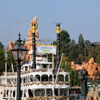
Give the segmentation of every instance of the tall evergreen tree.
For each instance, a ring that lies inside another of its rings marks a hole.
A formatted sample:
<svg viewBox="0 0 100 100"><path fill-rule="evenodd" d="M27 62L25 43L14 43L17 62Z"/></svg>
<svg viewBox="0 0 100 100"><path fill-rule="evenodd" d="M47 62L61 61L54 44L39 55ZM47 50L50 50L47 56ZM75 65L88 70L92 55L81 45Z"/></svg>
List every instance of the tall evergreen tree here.
<svg viewBox="0 0 100 100"><path fill-rule="evenodd" d="M85 46L84 39L82 35L82 34L79 35L78 46L78 63L81 64L84 60L84 50Z"/></svg>
<svg viewBox="0 0 100 100"><path fill-rule="evenodd" d="M75 51L77 51L76 48L77 50L75 40L72 40L69 45L69 56L68 56L71 61L75 61L76 59L77 52Z"/></svg>
<svg viewBox="0 0 100 100"><path fill-rule="evenodd" d="M78 42L79 46L79 49L80 51L84 49L85 45L83 35L81 34L80 33Z"/></svg>
<svg viewBox="0 0 100 100"><path fill-rule="evenodd" d="M68 49L70 41L71 41L70 36L68 32L64 30L62 30L61 33L61 39L60 37L61 45L61 52L63 52L67 57L68 55Z"/></svg>

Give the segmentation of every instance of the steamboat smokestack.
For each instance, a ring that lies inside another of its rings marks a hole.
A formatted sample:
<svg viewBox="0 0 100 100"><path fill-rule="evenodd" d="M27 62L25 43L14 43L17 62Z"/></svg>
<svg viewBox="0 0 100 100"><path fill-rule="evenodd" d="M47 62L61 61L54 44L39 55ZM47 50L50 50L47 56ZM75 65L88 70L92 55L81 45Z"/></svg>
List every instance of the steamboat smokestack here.
<svg viewBox="0 0 100 100"><path fill-rule="evenodd" d="M60 54L60 24L56 24L56 28L57 38L57 69L59 67L61 55Z"/></svg>
<svg viewBox="0 0 100 100"><path fill-rule="evenodd" d="M36 35L35 37L36 29L36 24L33 24L32 26L32 30L33 36L32 43L33 55L33 61L32 68L36 68Z"/></svg>

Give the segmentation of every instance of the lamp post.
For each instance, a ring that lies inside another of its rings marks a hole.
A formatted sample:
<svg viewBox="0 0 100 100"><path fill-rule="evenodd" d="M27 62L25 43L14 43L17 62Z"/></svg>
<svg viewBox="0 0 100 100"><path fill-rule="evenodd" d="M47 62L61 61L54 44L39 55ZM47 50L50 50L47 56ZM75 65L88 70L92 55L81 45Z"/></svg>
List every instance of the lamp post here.
<svg viewBox="0 0 100 100"><path fill-rule="evenodd" d="M13 55L14 59L17 63L17 99L15 100L21 100L21 83L20 72L21 66L21 62L24 61L25 56L27 52L27 48L26 50L25 48L22 44L22 41L19 33L19 37L14 47L11 51Z"/></svg>
<svg viewBox="0 0 100 100"><path fill-rule="evenodd" d="M84 96L84 100L86 99L86 96L88 92L87 81L88 77L88 73L84 67L83 67L80 72L79 75L80 82L81 88L81 95Z"/></svg>
<svg viewBox="0 0 100 100"><path fill-rule="evenodd" d="M60 57L61 59L60 50L60 24L56 24L56 28L57 38L57 69L60 63Z"/></svg>
<svg viewBox="0 0 100 100"><path fill-rule="evenodd" d="M32 43L33 55L33 61L32 68L36 68L36 35L35 37L36 29L36 24L33 24L31 28L33 35Z"/></svg>

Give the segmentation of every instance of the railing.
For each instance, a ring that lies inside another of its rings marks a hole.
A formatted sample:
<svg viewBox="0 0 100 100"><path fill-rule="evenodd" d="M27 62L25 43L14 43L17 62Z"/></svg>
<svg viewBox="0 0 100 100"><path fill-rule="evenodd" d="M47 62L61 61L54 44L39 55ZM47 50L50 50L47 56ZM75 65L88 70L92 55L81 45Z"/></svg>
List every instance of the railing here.
<svg viewBox="0 0 100 100"><path fill-rule="evenodd" d="M53 85L53 82L52 81L48 81L46 82L33 82L25 83L21 86L24 86L35 85L39 85L39 84L43 85L47 85L48 84ZM64 82L61 81L57 81L56 84L63 85L63 84L67 85L71 85L69 84L71 83L67 82L62 81ZM16 87L17 84L0 84L0 86L15 87Z"/></svg>
<svg viewBox="0 0 100 100"><path fill-rule="evenodd" d="M33 98L35 97L28 98L25 100L84 100L84 98L80 96L81 97L75 96L66 96L62 95L62 96L48 97L50 96L46 97L37 97ZM91 98L91 100L92 100L92 99Z"/></svg>
<svg viewBox="0 0 100 100"><path fill-rule="evenodd" d="M42 96L38 97L34 97L36 98L33 97L25 99L27 100L53 100L55 97L55 100L65 100L70 98L72 97L66 96L62 96L64 95L61 96L49 97L50 96L46 97L40 97Z"/></svg>
<svg viewBox="0 0 100 100"><path fill-rule="evenodd" d="M52 72L53 68L41 68L39 69L34 69L28 70L24 72L21 72L21 74L23 74L33 72L47 72L51 70ZM59 72L68 72L68 71L63 69L59 69Z"/></svg>

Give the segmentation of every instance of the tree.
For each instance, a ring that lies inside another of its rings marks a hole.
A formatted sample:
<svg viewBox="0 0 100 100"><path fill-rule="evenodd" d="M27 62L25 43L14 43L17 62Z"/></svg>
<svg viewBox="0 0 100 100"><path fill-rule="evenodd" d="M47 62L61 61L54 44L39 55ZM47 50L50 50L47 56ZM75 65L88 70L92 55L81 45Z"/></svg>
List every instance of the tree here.
<svg viewBox="0 0 100 100"><path fill-rule="evenodd" d="M5 46L1 43L3 42L0 42L0 49L3 49L4 47Z"/></svg>
<svg viewBox="0 0 100 100"><path fill-rule="evenodd" d="M64 30L62 30L60 34L61 34L61 39L60 37L61 45L61 54L63 52L67 57L68 55L68 46L70 45L68 45L70 42L71 41L70 36L68 32Z"/></svg>
<svg viewBox="0 0 100 100"><path fill-rule="evenodd" d="M78 56L77 60L80 65L82 62L83 62L85 58L84 57L84 50L85 46L84 39L82 35L82 34L79 35L78 46L78 53L77 58Z"/></svg>
<svg viewBox="0 0 100 100"><path fill-rule="evenodd" d="M5 67L4 68L5 64L4 53L4 50L0 50L0 76L3 72Z"/></svg>
<svg viewBox="0 0 100 100"><path fill-rule="evenodd" d="M8 55L7 60L7 66L8 72L11 72L12 71L12 65L11 64L15 65L13 67L14 67L14 71L18 70L16 69L16 65L13 59L13 57L11 51L8 51L7 54Z"/></svg>
<svg viewBox="0 0 100 100"><path fill-rule="evenodd" d="M91 46L91 42L89 40L85 40L85 46L86 48L90 48Z"/></svg>
<svg viewBox="0 0 100 100"><path fill-rule="evenodd" d="M23 45L25 45L26 41L24 38L22 41Z"/></svg>
<svg viewBox="0 0 100 100"><path fill-rule="evenodd" d="M75 40L72 40L69 45L69 49L68 47L69 51L68 53L70 54L68 56L71 61L75 61L76 59L77 53L77 49L76 45Z"/></svg>
<svg viewBox="0 0 100 100"><path fill-rule="evenodd" d="M96 57L96 62L100 64L100 45L98 46L97 46L96 50L97 54Z"/></svg>
<svg viewBox="0 0 100 100"><path fill-rule="evenodd" d="M72 86L79 85L79 80L77 76L77 74L75 70L71 69L70 63L68 58L64 56L62 61L61 68L64 68L62 69L69 71L67 72L71 72L70 73L71 84Z"/></svg>
<svg viewBox="0 0 100 100"><path fill-rule="evenodd" d="M79 48L80 51L84 49L83 48L85 47L84 39L81 33L79 36L79 38L78 42Z"/></svg>

